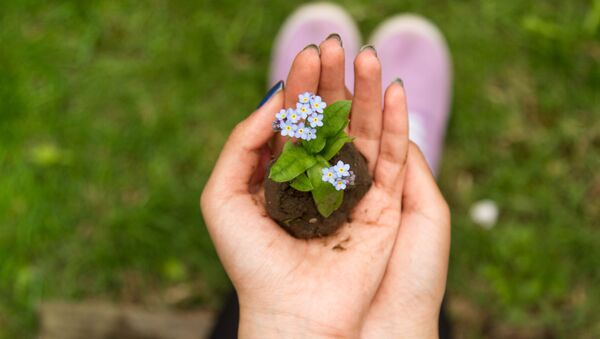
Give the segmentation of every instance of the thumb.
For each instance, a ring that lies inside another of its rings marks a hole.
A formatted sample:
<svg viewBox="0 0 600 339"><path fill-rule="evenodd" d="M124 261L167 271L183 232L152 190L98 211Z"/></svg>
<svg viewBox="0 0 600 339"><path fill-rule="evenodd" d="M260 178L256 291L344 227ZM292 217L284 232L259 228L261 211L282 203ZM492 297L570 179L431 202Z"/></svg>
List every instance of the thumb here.
<svg viewBox="0 0 600 339"><path fill-rule="evenodd" d="M205 191L218 188L212 193L227 196L237 193L247 193L252 178L259 164L265 146L273 135L272 126L275 113L283 107L284 93L280 90L248 117L237 125L226 142L214 168Z"/></svg>

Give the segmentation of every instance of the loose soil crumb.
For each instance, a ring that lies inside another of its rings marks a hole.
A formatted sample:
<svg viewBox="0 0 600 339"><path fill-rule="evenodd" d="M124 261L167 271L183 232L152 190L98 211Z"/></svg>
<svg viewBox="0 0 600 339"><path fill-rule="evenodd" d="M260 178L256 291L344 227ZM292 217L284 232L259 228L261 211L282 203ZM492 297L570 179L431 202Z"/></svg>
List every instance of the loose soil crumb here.
<svg viewBox="0 0 600 339"><path fill-rule="evenodd" d="M264 184L265 190L266 209L269 215L273 219L292 236L304 239L327 236L336 232L340 226L349 220L350 213L370 188L372 180L369 174L366 160L358 151L352 143L345 145L336 156L331 159L330 163L335 164L339 159L350 165L351 169L356 175L355 185L345 190L343 204L326 219L319 213L313 200L310 192L301 192L294 189L287 183L278 183L271 180L267 177Z"/></svg>

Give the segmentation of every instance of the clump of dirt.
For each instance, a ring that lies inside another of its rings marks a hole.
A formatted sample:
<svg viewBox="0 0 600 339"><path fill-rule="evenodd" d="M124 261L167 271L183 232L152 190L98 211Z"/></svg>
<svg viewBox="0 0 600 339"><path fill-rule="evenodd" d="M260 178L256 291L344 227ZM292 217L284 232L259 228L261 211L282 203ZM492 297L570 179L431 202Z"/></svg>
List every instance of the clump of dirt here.
<svg viewBox="0 0 600 339"><path fill-rule="evenodd" d="M268 215L292 236L305 239L331 235L339 229L349 218L352 210L371 187L372 180L369 174L366 160L352 143L347 143L329 163L335 164L340 160L349 165L356 177L354 186L349 186L344 192L344 199L341 206L326 219L318 211L310 192L301 192L294 189L287 183L281 183L275 182L266 177L264 185L265 191L266 208Z"/></svg>

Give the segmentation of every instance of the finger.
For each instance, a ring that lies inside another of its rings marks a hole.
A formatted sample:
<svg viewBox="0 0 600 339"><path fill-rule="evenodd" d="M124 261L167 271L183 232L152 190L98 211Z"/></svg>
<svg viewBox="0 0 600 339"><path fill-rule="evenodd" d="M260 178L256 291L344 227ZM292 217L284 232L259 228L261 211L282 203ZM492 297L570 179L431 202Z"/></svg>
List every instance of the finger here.
<svg viewBox="0 0 600 339"><path fill-rule="evenodd" d="M274 113L278 111L283 107L284 95L281 90L270 99L247 118L238 124L234 129L227 141L218 159L209 181L210 186L228 188L214 193L219 194L229 194L237 192L247 192L249 184L256 170L262 155L263 147L273 135L272 127L272 123L274 119Z"/></svg>
<svg viewBox="0 0 600 339"><path fill-rule="evenodd" d="M435 220L447 218L449 221L449 210L447 204L436 183L432 173L423 154L415 143L409 142L407 163L405 185L403 189L403 212L414 212L428 216Z"/></svg>
<svg viewBox="0 0 600 339"><path fill-rule="evenodd" d="M408 117L405 93L400 78L391 83L386 90L384 98L383 123L379 154L374 174L375 183L400 199L404 180L401 174L405 166L409 143L408 134Z"/></svg>
<svg viewBox="0 0 600 339"><path fill-rule="evenodd" d="M363 48L356 58L354 63L355 73L355 87L351 113L350 132L352 136L356 137L355 144L359 150L365 157L368 163L369 171L372 175L374 169L379 150L382 123L381 96L381 66L375 51L372 47L368 46Z"/></svg>
<svg viewBox="0 0 600 339"><path fill-rule="evenodd" d="M346 98L344 79L345 68L344 59L345 61L344 51L340 36L334 33L321 43L320 46L321 67L318 94L328 103L332 103Z"/></svg>
<svg viewBox="0 0 600 339"><path fill-rule="evenodd" d="M406 171L406 180L403 192L403 207L401 223L386 277L386 281L389 272L390 285L395 289L411 291L417 295L428 295L433 303L439 306L443 297L447 271L450 246L450 212L423 155L415 144L411 142L409 147ZM410 281L401 277L411 277ZM415 285L415 281L423 282Z"/></svg>
<svg viewBox="0 0 600 339"><path fill-rule="evenodd" d="M284 108L295 108L298 101L298 96L305 92L317 93L318 85L320 74L320 68L319 47L313 44L306 47L297 55L292 64L286 83ZM275 155L279 154L286 140L286 137L276 136L273 145L273 152Z"/></svg>
<svg viewBox="0 0 600 339"><path fill-rule="evenodd" d="M416 319L426 320L432 314L421 314L415 311L414 303L418 303L418 309L429 310L440 306L444 293L448 264L450 241L450 218L449 211L423 156L416 145L409 141L406 169L406 181L403 190L403 208L401 222L387 269L371 308L374 317L386 319L391 314L404 312L410 310Z"/></svg>

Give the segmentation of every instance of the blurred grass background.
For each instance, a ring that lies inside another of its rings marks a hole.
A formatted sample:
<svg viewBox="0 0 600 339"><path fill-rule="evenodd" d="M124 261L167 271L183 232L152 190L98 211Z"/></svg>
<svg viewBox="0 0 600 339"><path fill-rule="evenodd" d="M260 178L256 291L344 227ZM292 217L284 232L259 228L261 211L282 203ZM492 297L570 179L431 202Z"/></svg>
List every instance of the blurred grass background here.
<svg viewBox="0 0 600 339"><path fill-rule="evenodd" d="M215 307L230 287L202 223L196 201L229 130L253 109L264 93L272 41L285 17L301 2L295 1L187 1L175 0L131 1L22 1L0 1L0 338L33 338L37 330L36 307L42 300L57 299L77 300L93 298L146 305L170 304L171 295L187 291L183 307ZM453 210L453 245L449 279L450 312L461 337L563 337L596 338L600 336L600 59L600 1L434 1L352 0L343 2L366 36L385 18L398 12L417 12L433 20L445 34L453 54L455 70L454 102L440 182ZM499 223L487 231L469 220L469 207L482 197L494 200L500 207Z"/></svg>

